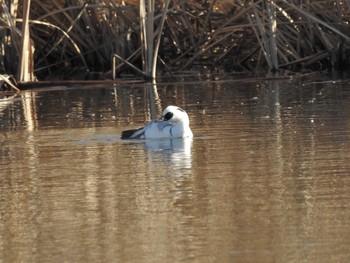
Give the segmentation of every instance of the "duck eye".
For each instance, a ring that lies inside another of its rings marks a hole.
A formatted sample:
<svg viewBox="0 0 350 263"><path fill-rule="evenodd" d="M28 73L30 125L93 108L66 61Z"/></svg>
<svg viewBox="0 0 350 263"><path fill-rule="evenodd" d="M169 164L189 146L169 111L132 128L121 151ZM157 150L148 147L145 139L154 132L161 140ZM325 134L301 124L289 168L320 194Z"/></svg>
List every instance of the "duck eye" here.
<svg viewBox="0 0 350 263"><path fill-rule="evenodd" d="M167 121L169 120L173 117L173 113L171 112L169 112L165 114L163 118L166 122Z"/></svg>

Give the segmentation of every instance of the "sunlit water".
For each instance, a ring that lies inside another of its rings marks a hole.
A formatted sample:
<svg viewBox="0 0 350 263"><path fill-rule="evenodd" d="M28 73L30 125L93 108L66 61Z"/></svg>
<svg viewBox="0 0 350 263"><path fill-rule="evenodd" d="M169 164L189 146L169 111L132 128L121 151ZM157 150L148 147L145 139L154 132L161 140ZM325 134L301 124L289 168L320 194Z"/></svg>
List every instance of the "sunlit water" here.
<svg viewBox="0 0 350 263"><path fill-rule="evenodd" d="M148 85L76 88L26 92L12 104L0 104L0 262L330 262L350 262L350 82L333 82L317 83L310 80L291 81L233 82L206 82L158 85L158 94ZM188 112L195 137L191 140L153 140L123 141L119 138L122 130L141 126L168 104L179 105Z"/></svg>

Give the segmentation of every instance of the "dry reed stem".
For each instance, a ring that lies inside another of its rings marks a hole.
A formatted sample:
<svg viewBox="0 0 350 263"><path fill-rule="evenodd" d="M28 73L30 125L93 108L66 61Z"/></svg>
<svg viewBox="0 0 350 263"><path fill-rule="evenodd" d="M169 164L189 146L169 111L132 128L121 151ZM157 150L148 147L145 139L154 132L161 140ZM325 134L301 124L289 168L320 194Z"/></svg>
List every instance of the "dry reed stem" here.
<svg viewBox="0 0 350 263"><path fill-rule="evenodd" d="M66 74L66 72L106 71L110 69L112 54L117 54L125 60L151 77L155 77L155 72L161 68L156 65L161 57L164 71L174 72L193 68L194 65L224 66L230 70L235 65L250 70L285 68L298 69L305 67L315 68L319 65L337 66L349 59L347 54L350 50L349 23L350 1L344 0L315 1L259 0L239 1L209 0L202 4L196 1L172 0L157 1L151 0L125 1L125 6L122 1L100 0L87 4L82 0L32 0L31 36L36 49L35 67L37 74ZM1 18L3 29L0 26L1 44L5 49L0 50L0 68L7 70L19 44L21 13L16 8L8 10L6 3L11 3L11 7L18 5L18 0L8 0L1 3ZM115 67L120 72L129 69L124 62ZM135 52L143 47L143 52Z"/></svg>
<svg viewBox="0 0 350 263"><path fill-rule="evenodd" d="M11 79L11 76L5 75L0 74L0 79L3 81L17 93L21 92L20 91L20 89L16 87L17 86L13 84L10 79Z"/></svg>

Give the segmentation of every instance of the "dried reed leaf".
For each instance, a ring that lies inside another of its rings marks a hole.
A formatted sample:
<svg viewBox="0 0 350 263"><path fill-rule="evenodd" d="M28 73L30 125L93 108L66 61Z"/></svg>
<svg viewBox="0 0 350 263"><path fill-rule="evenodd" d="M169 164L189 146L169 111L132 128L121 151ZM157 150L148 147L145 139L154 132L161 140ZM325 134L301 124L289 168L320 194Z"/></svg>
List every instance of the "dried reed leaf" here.
<svg viewBox="0 0 350 263"><path fill-rule="evenodd" d="M51 28L55 29L62 33L71 43L72 47L73 46L77 53L80 57L82 61L86 68L87 66L87 65L78 45L74 42L68 34L60 28L54 25L47 22L32 20L31 19L30 23L35 24L43 25L48 27ZM17 19L17 20L22 22L22 19ZM46 57L48 54L45 56Z"/></svg>
<svg viewBox="0 0 350 263"><path fill-rule="evenodd" d="M348 41L350 41L350 37L349 37L330 24L323 21L317 17L307 12L293 4L285 0L280 0L284 3L297 11L304 16L317 23L327 28L337 34L343 38Z"/></svg>
<svg viewBox="0 0 350 263"><path fill-rule="evenodd" d="M65 68L70 72L84 68L100 71L109 70L111 63L111 54L116 53L137 68L143 62L143 71L154 77L158 62L162 56L164 66L168 72L178 71L203 63L229 67L234 62L250 70L266 68L305 66L323 63L333 65L338 60L348 60L347 53L350 49L348 15L349 1L332 0L328 1L249 0L245 1L239 0L232 1L220 0L205 1L205 5L199 1L165 0L160 1L148 0L134 1L94 0L85 5L85 0L32 0L33 7L32 20L50 24L50 25L31 23L31 34L35 43L37 58L36 69L46 69L54 74ZM5 51L4 47L10 47L14 52L19 45L20 34L15 19L18 12L11 7L8 11L0 12L0 41L2 46L0 50L0 63L2 70L7 68L5 59L10 60L11 52ZM6 10L6 2L18 6L18 0L1 1L1 11ZM127 63L119 63L117 69L124 69ZM65 67L54 67L64 63Z"/></svg>

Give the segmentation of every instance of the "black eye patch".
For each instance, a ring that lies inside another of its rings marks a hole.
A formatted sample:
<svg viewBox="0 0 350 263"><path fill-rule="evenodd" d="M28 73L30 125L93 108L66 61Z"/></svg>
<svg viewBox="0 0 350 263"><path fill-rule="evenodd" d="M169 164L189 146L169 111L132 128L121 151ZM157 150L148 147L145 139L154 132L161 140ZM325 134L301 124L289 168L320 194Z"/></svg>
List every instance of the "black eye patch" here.
<svg viewBox="0 0 350 263"><path fill-rule="evenodd" d="M173 117L173 113L171 112L169 112L165 114L163 118L165 121L169 120Z"/></svg>

